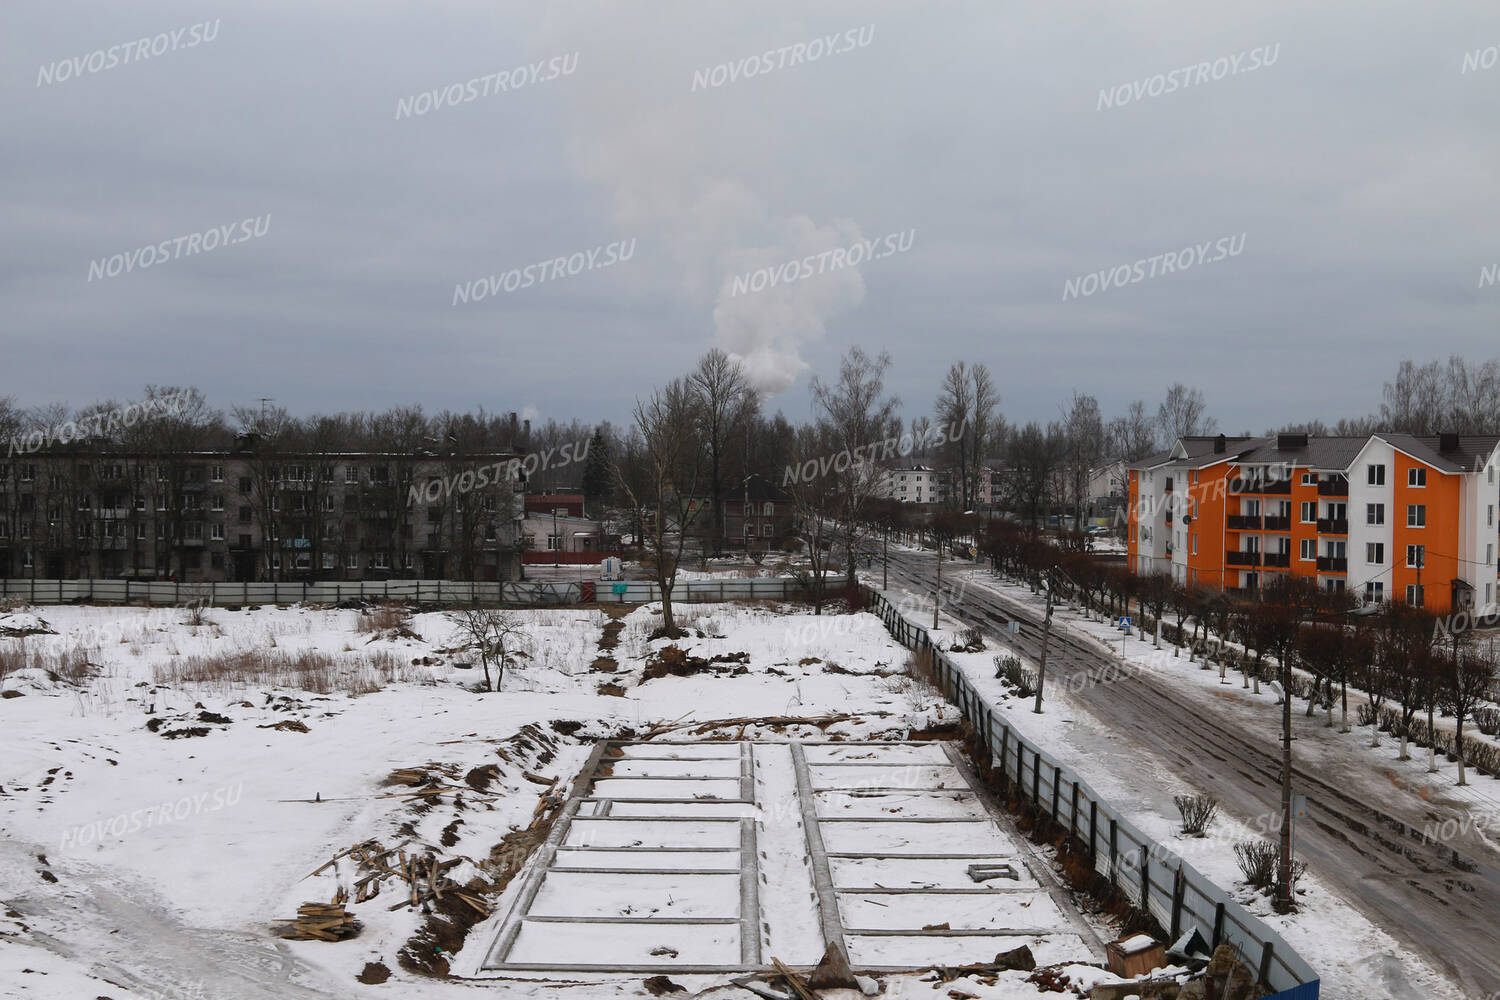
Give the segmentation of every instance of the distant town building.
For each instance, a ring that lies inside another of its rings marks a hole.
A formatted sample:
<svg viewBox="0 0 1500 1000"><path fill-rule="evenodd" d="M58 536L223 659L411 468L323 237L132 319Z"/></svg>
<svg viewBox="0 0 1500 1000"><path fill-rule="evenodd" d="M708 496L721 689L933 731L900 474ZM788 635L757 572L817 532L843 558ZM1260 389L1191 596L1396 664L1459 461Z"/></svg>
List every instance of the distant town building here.
<svg viewBox="0 0 1500 1000"><path fill-rule="evenodd" d="M517 579L520 575L520 504L515 492L520 455L508 452L450 456L374 453L279 451L248 434L224 451L128 453L77 448L13 457L0 463L0 577L176 579L184 582L290 580L470 579L484 581Z"/></svg>

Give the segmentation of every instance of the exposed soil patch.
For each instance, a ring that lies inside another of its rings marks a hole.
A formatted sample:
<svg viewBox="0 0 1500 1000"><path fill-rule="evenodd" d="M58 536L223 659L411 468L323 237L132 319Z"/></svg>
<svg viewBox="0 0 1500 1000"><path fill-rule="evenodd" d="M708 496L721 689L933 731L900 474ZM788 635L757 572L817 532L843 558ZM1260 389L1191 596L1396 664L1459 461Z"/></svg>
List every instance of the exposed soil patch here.
<svg viewBox="0 0 1500 1000"><path fill-rule="evenodd" d="M366 964L363 970L356 978L361 984L376 985L384 983L389 979L391 974L389 968L380 962L371 962Z"/></svg>
<svg viewBox="0 0 1500 1000"><path fill-rule="evenodd" d="M693 655L673 643L656 652L648 661L643 676L643 681L669 676L691 676L704 673L735 676L748 673L749 654L744 652L719 654L707 659Z"/></svg>

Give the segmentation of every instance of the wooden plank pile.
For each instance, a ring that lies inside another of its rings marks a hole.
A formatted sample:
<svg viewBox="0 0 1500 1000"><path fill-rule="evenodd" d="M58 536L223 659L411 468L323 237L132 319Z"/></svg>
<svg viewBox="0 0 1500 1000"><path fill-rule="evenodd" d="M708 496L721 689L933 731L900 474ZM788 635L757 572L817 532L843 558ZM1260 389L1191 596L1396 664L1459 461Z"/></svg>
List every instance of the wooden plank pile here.
<svg viewBox="0 0 1500 1000"><path fill-rule="evenodd" d="M282 939L337 941L357 936L363 926L345 908L343 904L347 899L347 891L341 888L331 903L308 902L299 905L297 918L275 930Z"/></svg>

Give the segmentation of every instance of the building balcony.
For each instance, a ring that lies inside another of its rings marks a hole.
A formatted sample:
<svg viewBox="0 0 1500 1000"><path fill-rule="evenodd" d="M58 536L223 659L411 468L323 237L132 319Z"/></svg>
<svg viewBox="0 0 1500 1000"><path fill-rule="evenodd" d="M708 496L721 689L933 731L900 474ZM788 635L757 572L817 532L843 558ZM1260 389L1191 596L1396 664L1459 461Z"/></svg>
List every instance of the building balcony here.
<svg viewBox="0 0 1500 1000"><path fill-rule="evenodd" d="M1262 521L1259 515L1227 515L1227 529L1233 531L1257 531L1262 530Z"/></svg>
<svg viewBox="0 0 1500 1000"><path fill-rule="evenodd" d="M1319 573L1328 572L1332 572L1343 573L1347 571L1347 563L1348 561L1346 557L1335 557L1321 556L1317 558L1317 569Z"/></svg>
<svg viewBox="0 0 1500 1000"><path fill-rule="evenodd" d="M1165 512L1164 524L1172 524L1174 520L1173 511L1169 510Z"/></svg>
<svg viewBox="0 0 1500 1000"><path fill-rule="evenodd" d="M1332 480L1320 480L1317 485L1317 494L1320 496L1347 497L1349 492L1349 485L1346 479L1340 478Z"/></svg>
<svg viewBox="0 0 1500 1000"><path fill-rule="evenodd" d="M1290 515L1280 516L1267 515L1264 519L1264 530L1268 531L1287 532L1291 531L1291 519Z"/></svg>
<svg viewBox="0 0 1500 1000"><path fill-rule="evenodd" d="M1226 565L1233 567L1255 567L1261 565L1260 552L1248 552L1228 551L1226 555Z"/></svg>
<svg viewBox="0 0 1500 1000"><path fill-rule="evenodd" d="M1230 492L1238 494L1267 495L1290 495L1292 482L1288 479L1272 479L1247 478L1230 480Z"/></svg>
<svg viewBox="0 0 1500 1000"><path fill-rule="evenodd" d="M1318 518L1317 523L1317 531L1321 534L1347 535L1349 528L1348 518Z"/></svg>
<svg viewBox="0 0 1500 1000"><path fill-rule="evenodd" d="M1269 568L1289 568L1291 559L1290 552L1285 553L1267 552L1262 555L1262 566Z"/></svg>

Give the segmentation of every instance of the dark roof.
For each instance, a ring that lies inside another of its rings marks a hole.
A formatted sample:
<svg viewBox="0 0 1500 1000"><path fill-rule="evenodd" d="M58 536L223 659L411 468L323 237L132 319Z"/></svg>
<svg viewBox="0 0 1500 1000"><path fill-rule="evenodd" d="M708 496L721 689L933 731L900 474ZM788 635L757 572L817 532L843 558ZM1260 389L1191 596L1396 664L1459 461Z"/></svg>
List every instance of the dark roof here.
<svg viewBox="0 0 1500 1000"><path fill-rule="evenodd" d="M1306 443L1284 448L1280 437L1275 435L1250 441L1248 447L1240 447L1237 460L1240 465L1284 465L1311 469L1346 471L1373 437L1378 437L1392 446L1441 471L1448 473L1472 472L1483 466L1500 442L1500 435L1458 436L1456 449L1441 451L1442 439L1437 436L1416 436L1403 433L1379 432L1369 436L1305 436ZM1188 448L1190 457L1199 457L1192 446ZM1232 442L1230 452L1237 450ZM1242 442L1250 439L1230 439Z"/></svg>
<svg viewBox="0 0 1500 1000"><path fill-rule="evenodd" d="M1240 464L1281 464L1312 469L1346 470L1368 441L1368 437L1347 437L1307 436L1305 445L1282 448L1276 435L1257 440L1254 447L1240 455Z"/></svg>
<svg viewBox="0 0 1500 1000"><path fill-rule="evenodd" d="M1417 436L1401 433L1379 433L1375 434L1394 447L1441 471L1451 473L1476 471L1483 466L1500 442L1500 436L1489 435L1457 436L1457 447L1448 451L1441 451L1442 439L1438 436Z"/></svg>
<svg viewBox="0 0 1500 1000"><path fill-rule="evenodd" d="M1156 468L1177 461L1193 462L1204 459L1213 459L1216 454L1222 454L1222 460L1233 458L1245 445L1256 440L1248 437L1225 437L1225 451L1221 453L1216 452L1219 436L1186 436L1178 439L1168 450L1155 453L1128 465L1128 468L1140 470ZM1186 459L1175 459L1174 453L1179 442L1187 454Z"/></svg>

